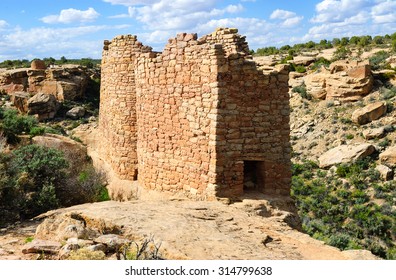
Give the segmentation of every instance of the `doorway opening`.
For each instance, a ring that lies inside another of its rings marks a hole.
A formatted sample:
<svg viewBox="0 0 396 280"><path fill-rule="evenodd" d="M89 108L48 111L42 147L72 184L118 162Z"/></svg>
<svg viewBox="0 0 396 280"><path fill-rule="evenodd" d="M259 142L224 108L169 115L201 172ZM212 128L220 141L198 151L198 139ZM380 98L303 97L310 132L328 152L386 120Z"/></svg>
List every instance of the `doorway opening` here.
<svg viewBox="0 0 396 280"><path fill-rule="evenodd" d="M258 191L262 192L264 189L264 162L262 161L244 161L244 191Z"/></svg>

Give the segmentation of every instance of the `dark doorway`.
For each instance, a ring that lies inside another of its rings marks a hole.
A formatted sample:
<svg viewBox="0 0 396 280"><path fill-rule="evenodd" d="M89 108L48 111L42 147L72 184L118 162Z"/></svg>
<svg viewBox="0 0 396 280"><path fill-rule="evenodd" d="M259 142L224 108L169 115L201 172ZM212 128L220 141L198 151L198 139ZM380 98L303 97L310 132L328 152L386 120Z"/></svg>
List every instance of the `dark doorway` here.
<svg viewBox="0 0 396 280"><path fill-rule="evenodd" d="M264 162L260 161L244 161L244 191L263 191L264 189Z"/></svg>

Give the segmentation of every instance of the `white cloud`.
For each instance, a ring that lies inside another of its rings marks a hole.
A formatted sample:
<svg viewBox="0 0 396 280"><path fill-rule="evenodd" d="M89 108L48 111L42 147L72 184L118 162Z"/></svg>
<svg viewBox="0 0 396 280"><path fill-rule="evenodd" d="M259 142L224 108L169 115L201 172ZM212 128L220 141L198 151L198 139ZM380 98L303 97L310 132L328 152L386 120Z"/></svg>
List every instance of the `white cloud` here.
<svg viewBox="0 0 396 280"><path fill-rule="evenodd" d="M158 0L103 0L103 2L111 3L113 5L122 5L126 6L141 5L148 5L152 4L156 2L158 2Z"/></svg>
<svg viewBox="0 0 396 280"><path fill-rule="evenodd" d="M4 28L8 26L8 23L4 20L0 20L0 29Z"/></svg>
<svg viewBox="0 0 396 280"><path fill-rule="evenodd" d="M119 30L129 28L129 25L107 26L109 25L93 25L91 26L83 26L68 28L54 28L42 27L27 29L23 29L19 27L11 29L5 34L0 37L0 53L7 53L7 59L20 59L24 58L31 59L37 57L46 57L50 56L57 57L64 55L67 57L74 58L88 57L97 58L101 57L101 52L103 44L103 39L88 39L83 36L85 36L100 32ZM41 45L36 43L41 41Z"/></svg>
<svg viewBox="0 0 396 280"><path fill-rule="evenodd" d="M392 34L396 28L396 1L382 0L324 0L316 5L316 10L317 14L311 19L311 23L318 24L311 27L306 35L302 39L302 41L311 40L328 39L344 37L350 37L356 35Z"/></svg>
<svg viewBox="0 0 396 280"><path fill-rule="evenodd" d="M324 0L316 5L316 10L317 14L310 20L314 23L339 22L345 21L345 19L354 15L359 11L364 11L370 8L372 5L373 0Z"/></svg>
<svg viewBox="0 0 396 280"><path fill-rule="evenodd" d="M372 18L374 23L380 23L378 24L385 23L395 23L396 21L396 1L382 1L373 7L371 12Z"/></svg>
<svg viewBox="0 0 396 280"><path fill-rule="evenodd" d="M277 20L283 20L278 24L282 27L288 28L292 27L296 27L303 19L305 17L301 16L297 16L297 14L293 12L285 10L278 9L274 11L273 11L271 15L270 14L270 19Z"/></svg>
<svg viewBox="0 0 396 280"><path fill-rule="evenodd" d="M40 19L45 23L51 24L58 23L65 23L84 22L88 22L93 21L101 15L92 8L89 8L84 11L71 8L69 9L61 10L60 14L58 15L52 15L46 16Z"/></svg>
<svg viewBox="0 0 396 280"><path fill-rule="evenodd" d="M270 19L288 19L296 16L296 13L284 10L278 9L274 11L273 11L271 15L270 14Z"/></svg>
<svg viewBox="0 0 396 280"><path fill-rule="evenodd" d="M236 14L244 10L243 4L233 4L220 8L216 7L216 0L143 0L139 1L125 0L120 1L112 0L105 0L109 3L122 5L135 4L134 6L128 6L128 13L113 16L110 18L133 18L142 24L145 30L158 31L168 31L173 30L173 33L190 31L197 25L207 22L208 20L228 14Z"/></svg>

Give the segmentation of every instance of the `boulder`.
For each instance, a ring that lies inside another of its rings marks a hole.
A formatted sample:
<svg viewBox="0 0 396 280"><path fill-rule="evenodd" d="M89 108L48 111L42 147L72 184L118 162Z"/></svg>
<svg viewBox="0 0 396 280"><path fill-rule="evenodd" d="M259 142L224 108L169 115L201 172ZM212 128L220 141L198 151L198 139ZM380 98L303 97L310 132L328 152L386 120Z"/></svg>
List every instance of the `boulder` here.
<svg viewBox="0 0 396 280"><path fill-rule="evenodd" d="M362 108L360 108L354 111L351 118L353 122L358 124L361 125L366 124L374 120L376 120L383 116L386 113L387 109L386 103L379 101L381 102L377 102L369 104Z"/></svg>
<svg viewBox="0 0 396 280"><path fill-rule="evenodd" d="M327 168L337 164L346 163L351 163L370 155L376 151L375 147L371 144L363 143L364 144L352 145L341 145L329 150L319 157L319 166L322 168Z"/></svg>
<svg viewBox="0 0 396 280"><path fill-rule="evenodd" d="M307 90L308 93L313 97L317 99L325 99L327 94L326 84L326 80L329 78L329 74L320 72L319 73L315 73L309 74L304 77L304 82L306 86Z"/></svg>
<svg viewBox="0 0 396 280"><path fill-rule="evenodd" d="M53 254L57 254L61 248L61 243L54 241L46 240L34 239L33 241L26 244L22 249L23 254L37 253L41 254L42 253Z"/></svg>
<svg viewBox="0 0 396 280"><path fill-rule="evenodd" d="M49 68L48 69L44 66L40 66L38 60L32 62L32 67L2 71L0 74L0 90L4 90L9 94L16 92L28 92L32 94L41 93L54 95L58 101L73 100L83 97L85 91L89 81L90 77L88 73L89 70L74 66Z"/></svg>
<svg viewBox="0 0 396 280"><path fill-rule="evenodd" d="M387 166L385 165L378 165L377 167L376 165L376 170L380 173L381 179L383 179L385 181L391 180L393 177L393 170Z"/></svg>
<svg viewBox="0 0 396 280"><path fill-rule="evenodd" d="M36 115L36 117L40 120L50 119L54 117L57 112L59 105L55 97L55 96L43 93L39 93L31 97L27 102L27 109L28 107L27 113L30 115Z"/></svg>
<svg viewBox="0 0 396 280"><path fill-rule="evenodd" d="M85 108L81 106L77 106L69 110L66 114L66 116L72 119L78 119L84 116L86 112Z"/></svg>
<svg viewBox="0 0 396 280"><path fill-rule="evenodd" d="M36 59L31 62L31 69L34 70L45 70L47 67L44 61L37 59Z"/></svg>
<svg viewBox="0 0 396 280"><path fill-rule="evenodd" d="M14 69L5 71L0 74L0 90L4 91L8 94L10 94L14 92L19 92L26 91L28 83L28 79L26 71L27 70L22 68L20 69Z"/></svg>
<svg viewBox="0 0 396 280"><path fill-rule="evenodd" d="M389 166L395 167L396 165L396 146L393 146L387 149L379 155L380 162Z"/></svg>
<svg viewBox="0 0 396 280"><path fill-rule="evenodd" d="M289 87L294 88L292 87L302 86L304 83L303 77L307 74L303 73L300 73L293 71L292 70L289 74Z"/></svg>
<svg viewBox="0 0 396 280"><path fill-rule="evenodd" d="M337 61L330 65L329 70L323 67L317 72L309 74L303 79L307 87L307 92L315 98L322 99L339 100L343 102L360 100L364 96L371 92L374 80L368 60L367 62L346 61Z"/></svg>
<svg viewBox="0 0 396 280"><path fill-rule="evenodd" d="M54 134L47 134L45 135L36 136L32 138L32 143L50 148L54 148L63 152L67 155L72 154L74 159L78 156L85 158L87 153L86 147L80 143L65 136Z"/></svg>
<svg viewBox="0 0 396 280"><path fill-rule="evenodd" d="M386 132L386 128L384 127L378 127L380 128L375 128L364 130L362 133L364 138L368 140L373 139L379 139L385 136Z"/></svg>
<svg viewBox="0 0 396 280"><path fill-rule="evenodd" d="M25 114L28 112L28 101L31 96L29 93L25 92L15 92L11 94L11 99L10 99L13 104L18 110L20 113Z"/></svg>
<svg viewBox="0 0 396 280"><path fill-rule="evenodd" d="M113 252L116 251L123 246L128 245L131 241L120 236L115 234L106 234L100 236L95 239L94 240L95 243L100 243L106 245L107 249L107 251Z"/></svg>
<svg viewBox="0 0 396 280"><path fill-rule="evenodd" d="M359 100L364 96L370 93L373 87L374 81L370 65L368 61L363 62L351 61L337 61L332 63L329 67L331 75L326 81L326 90L327 92L326 99L335 99L343 101L355 101Z"/></svg>
<svg viewBox="0 0 396 280"><path fill-rule="evenodd" d="M293 59L293 63L297 65L302 65L307 66L316 61L316 57L306 56L295 56Z"/></svg>

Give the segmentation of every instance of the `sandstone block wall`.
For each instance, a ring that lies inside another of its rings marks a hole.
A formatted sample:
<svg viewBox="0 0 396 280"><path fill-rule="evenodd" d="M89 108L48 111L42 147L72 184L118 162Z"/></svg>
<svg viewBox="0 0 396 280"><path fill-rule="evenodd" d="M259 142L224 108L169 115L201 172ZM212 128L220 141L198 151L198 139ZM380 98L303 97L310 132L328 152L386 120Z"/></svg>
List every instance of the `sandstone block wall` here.
<svg viewBox="0 0 396 280"><path fill-rule="evenodd" d="M198 199L238 196L251 189L269 193L288 195L290 190L289 98L288 93L288 72L285 67L269 70L259 69L251 59L245 38L239 35L236 29L220 29L197 40L196 34L178 34L176 38L170 39L162 53L151 52L151 48L143 46L134 36L120 36L110 42L105 41L102 64L101 102L99 124L101 135L101 156L108 161L116 173L123 179L138 180L140 185L146 188L183 194Z"/></svg>

